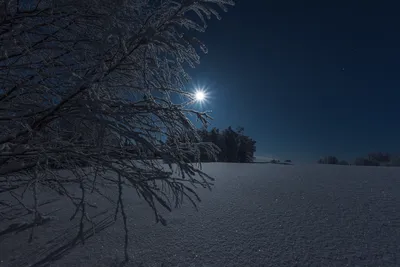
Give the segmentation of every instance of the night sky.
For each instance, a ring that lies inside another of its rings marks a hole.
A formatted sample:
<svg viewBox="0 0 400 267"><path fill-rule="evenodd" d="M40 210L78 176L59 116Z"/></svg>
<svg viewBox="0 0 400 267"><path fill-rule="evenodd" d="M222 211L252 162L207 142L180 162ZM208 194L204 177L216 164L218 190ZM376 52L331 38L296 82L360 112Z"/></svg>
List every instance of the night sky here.
<svg viewBox="0 0 400 267"><path fill-rule="evenodd" d="M210 22L208 31L200 36L209 49L209 53L202 56L201 65L191 72L194 82L208 88L211 98L205 109L211 109L214 120L211 125L220 128L243 126L247 134L257 141L257 155L277 157L283 159L289 158L298 162L314 162L324 155L334 155L341 159L351 160L369 152L378 151L395 153L400 152L400 23L399 6L393 1L293 1L241 0L223 16L221 21L214 20Z"/></svg>

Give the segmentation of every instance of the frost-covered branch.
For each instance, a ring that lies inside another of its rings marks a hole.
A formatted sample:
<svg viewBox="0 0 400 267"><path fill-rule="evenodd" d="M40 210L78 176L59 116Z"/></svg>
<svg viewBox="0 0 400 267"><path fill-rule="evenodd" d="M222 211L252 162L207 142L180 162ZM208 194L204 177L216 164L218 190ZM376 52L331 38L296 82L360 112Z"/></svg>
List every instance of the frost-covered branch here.
<svg viewBox="0 0 400 267"><path fill-rule="evenodd" d="M117 1L99 0L80 1L74 0L38 0L28 1L0 0L0 192L17 197L20 204L24 203L22 195L15 193L20 189L33 191L34 204L25 206L33 212L36 219L41 217L38 204L41 200L40 188L45 187L68 199L76 208L76 216L80 215L79 224L90 221L86 205L90 205L87 199L91 193L103 196L99 187L108 185L119 197L116 205L123 210L121 190L135 190L154 210L157 221L165 222L157 208L158 204L169 210L186 199L195 204L198 198L193 186L209 187L213 179L202 172L196 163L202 150L215 155L215 146L202 142L189 116L194 116L205 124L210 118L207 113L190 109L191 93L185 89L190 79L184 69L199 64L198 50L206 51L206 47L194 36L193 31L204 31L211 16L219 19L218 10L224 10L234 4L232 0L165 1L137 0L121 0ZM67 185L79 186L79 195L70 192ZM69 170L71 175L67 177L61 176L59 169ZM166 139L173 140L179 137L173 145L166 143ZM84 231L80 227L80 238Z"/></svg>

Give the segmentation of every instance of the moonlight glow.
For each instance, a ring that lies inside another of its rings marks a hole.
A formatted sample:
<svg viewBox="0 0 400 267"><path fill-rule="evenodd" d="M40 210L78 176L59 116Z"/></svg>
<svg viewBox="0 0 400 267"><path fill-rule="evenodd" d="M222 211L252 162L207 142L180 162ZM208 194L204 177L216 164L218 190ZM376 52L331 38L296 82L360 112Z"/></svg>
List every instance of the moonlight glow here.
<svg viewBox="0 0 400 267"><path fill-rule="evenodd" d="M204 91L200 90L197 90L195 93L195 100L199 102L201 102L205 100L206 99L206 95Z"/></svg>

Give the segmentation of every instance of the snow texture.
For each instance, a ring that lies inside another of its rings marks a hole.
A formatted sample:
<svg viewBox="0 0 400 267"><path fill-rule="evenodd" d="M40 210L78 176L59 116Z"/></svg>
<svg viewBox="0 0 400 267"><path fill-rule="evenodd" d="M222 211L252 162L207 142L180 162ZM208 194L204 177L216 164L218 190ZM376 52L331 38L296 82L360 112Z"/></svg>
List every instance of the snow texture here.
<svg viewBox="0 0 400 267"><path fill-rule="evenodd" d="M165 215L169 225L155 224L152 211L132 194L125 193L125 200L130 202L126 209L129 217L130 248L131 262L127 266L335 266L400 266L400 168L314 165L300 165L290 166L263 164L245 164L211 163L204 165L204 170L217 178L213 192L200 189L201 201L198 213L188 204ZM57 219L36 230L38 236L31 245L27 243L29 230L13 234L2 231L11 223L3 219L0 224L0 266L26 266L33 265L64 244L73 236L73 229L66 230L69 214L66 208L53 214ZM61 255L59 259L52 262L50 266L118 266L118 262L123 259L123 225L119 222L88 239L85 246L78 246L62 253L54 254L52 260ZM99 199L97 209L99 213L106 208ZM42 206L49 211L55 208L50 203ZM91 218L95 221L100 221L100 216Z"/></svg>

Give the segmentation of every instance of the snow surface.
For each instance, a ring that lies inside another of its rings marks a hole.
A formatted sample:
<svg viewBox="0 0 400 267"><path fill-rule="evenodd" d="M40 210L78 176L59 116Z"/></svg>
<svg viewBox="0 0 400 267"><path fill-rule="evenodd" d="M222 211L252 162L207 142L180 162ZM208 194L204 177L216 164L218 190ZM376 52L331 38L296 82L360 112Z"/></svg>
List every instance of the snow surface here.
<svg viewBox="0 0 400 267"><path fill-rule="evenodd" d="M189 204L164 215L169 223L166 227L154 223L153 213L133 195L125 195L131 203L128 207L131 263L127 266L336 266L400 266L400 168L315 165L294 165L209 163L204 165L204 170L217 178L213 191L199 190L202 200L197 213ZM41 235L30 245L26 243L29 231L12 234L0 234L0 266L29 266L42 259L72 238L74 229L65 230L70 215L67 208L54 214L58 223L50 222L36 232ZM60 251L52 257L61 256L57 261L52 262L51 266L117 266L123 258L123 235L121 223L105 229L86 241L86 245ZM1 232L10 222L0 221ZM42 206L50 210L56 207L54 203ZM99 201L98 213L107 206ZM93 219L99 221L102 215Z"/></svg>

